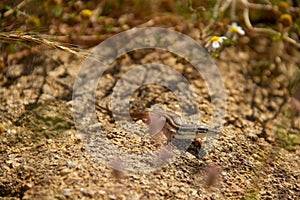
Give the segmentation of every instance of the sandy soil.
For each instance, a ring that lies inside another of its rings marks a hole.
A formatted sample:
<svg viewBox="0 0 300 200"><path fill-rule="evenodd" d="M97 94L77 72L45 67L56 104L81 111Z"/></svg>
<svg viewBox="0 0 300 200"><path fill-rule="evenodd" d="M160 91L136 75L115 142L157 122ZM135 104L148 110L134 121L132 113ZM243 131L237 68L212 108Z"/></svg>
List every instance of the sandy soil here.
<svg viewBox="0 0 300 200"><path fill-rule="evenodd" d="M254 62L255 53L249 48L240 49L232 47L224 50L215 61L221 74L226 92L226 111L224 127L212 150L200 159L187 152L183 153L171 163L147 174L116 170L101 163L86 147L86 141L82 139L76 130L72 116L72 88L82 60L60 50L49 50L34 56L34 61L28 62L24 59L11 66L8 73L0 75L0 111L0 199L296 199L300 197L300 162L299 117L292 115L294 108L290 105L291 99L287 91L288 81L284 73L291 73L293 62L280 61L276 66L254 68L263 64ZM111 93L117 80L121 78L124 73L140 64L155 62L171 66L188 79L198 98L194 99L201 113L201 123L209 123L212 110L207 88L201 76L186 62L167 52L150 50L131 53L122 57L107 69L98 85L96 96L96 102L104 106L112 99ZM118 125L105 111L98 110L96 114L100 125L111 142L124 150L140 154L155 150L157 141L152 138L140 138L138 133L130 134L130 130ZM178 112L178 100L171 91L156 85L148 85L134 92L130 101L133 110L143 110L155 104L163 105L166 109Z"/></svg>

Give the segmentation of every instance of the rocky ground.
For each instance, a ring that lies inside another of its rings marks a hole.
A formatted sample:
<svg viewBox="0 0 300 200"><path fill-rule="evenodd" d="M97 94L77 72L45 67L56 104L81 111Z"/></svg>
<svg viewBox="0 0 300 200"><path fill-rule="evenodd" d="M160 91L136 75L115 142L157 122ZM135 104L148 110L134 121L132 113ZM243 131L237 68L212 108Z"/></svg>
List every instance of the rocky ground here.
<svg viewBox="0 0 300 200"><path fill-rule="evenodd" d="M182 154L172 162L147 174L116 170L101 163L86 149L86 141L82 139L76 130L72 115L72 92L74 81L83 60L71 54L57 50L45 50L40 54L36 54L29 61L25 58L11 66L8 72L0 75L0 111L0 199L206 199L296 199L300 197L300 157L299 114L297 118L295 105L297 101L289 96L287 89L288 81L286 74L296 73L292 70L293 61L278 61L277 65L253 62L256 54L249 48L230 47L221 52L219 57L214 59L221 74L226 92L226 111L224 127L213 148L208 154L199 159L187 152ZM208 124L212 113L210 98L204 81L187 62L167 52L150 50L130 53L120 58L107 69L98 85L96 101L104 107L112 98L111 94L116 82L127 71L139 64L155 62L171 66L188 79L198 98L194 99L198 106L202 117L201 122ZM96 114L103 130L113 144L124 150L142 154L154 148L156 141L146 137L144 142L117 125L105 111L98 110ZM168 89L155 85L148 85L134 92L130 101L133 109L142 110L155 104L163 105L166 109L178 111L178 99Z"/></svg>

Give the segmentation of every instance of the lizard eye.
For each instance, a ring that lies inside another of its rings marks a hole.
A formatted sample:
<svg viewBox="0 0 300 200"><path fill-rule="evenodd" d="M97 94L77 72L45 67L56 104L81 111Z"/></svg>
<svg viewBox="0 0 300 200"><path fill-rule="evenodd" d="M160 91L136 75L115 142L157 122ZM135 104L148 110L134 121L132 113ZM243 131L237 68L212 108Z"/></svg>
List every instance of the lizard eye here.
<svg viewBox="0 0 300 200"><path fill-rule="evenodd" d="M197 128L198 131L202 133L207 133L208 131L208 129L206 128L201 127Z"/></svg>

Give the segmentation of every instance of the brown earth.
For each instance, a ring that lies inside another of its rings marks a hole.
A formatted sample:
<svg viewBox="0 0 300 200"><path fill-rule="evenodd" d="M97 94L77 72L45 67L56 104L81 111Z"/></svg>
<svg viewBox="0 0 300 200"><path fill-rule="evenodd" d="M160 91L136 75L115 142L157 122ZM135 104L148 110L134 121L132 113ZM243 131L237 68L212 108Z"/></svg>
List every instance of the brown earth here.
<svg viewBox="0 0 300 200"><path fill-rule="evenodd" d="M48 50L34 55L33 59L23 58L8 68L6 75L1 73L0 104L1 115L0 120L0 199L296 199L300 197L300 156L299 115L295 114L298 101L291 98L287 89L289 81L287 76L296 73L293 59L277 61L277 64L256 62L255 59L258 55L250 48L229 47L222 51L219 57L214 59L220 71L226 91L226 111L224 127L212 151L200 159L189 153L184 153L173 162L148 174L115 170L94 159L85 147L85 143L76 131L72 117L72 92L73 84L82 61L75 56L58 50ZM171 66L187 78L198 96L195 100L203 117L202 123L208 123L212 112L207 89L203 80L186 61L177 58L168 52L150 50L130 53L117 60L107 70L99 83L96 97L97 103L105 106L111 97L111 91L122 74L140 64L155 62ZM147 138L142 142L117 125L104 111L97 111L99 123L112 142L127 151L142 153L154 148L155 141ZM162 104L164 108L178 112L178 101L172 92L156 85L148 85L134 92L131 99L132 108L142 110L155 104ZM298 51L293 57L297 60L300 56ZM260 51L268 52L267 48Z"/></svg>

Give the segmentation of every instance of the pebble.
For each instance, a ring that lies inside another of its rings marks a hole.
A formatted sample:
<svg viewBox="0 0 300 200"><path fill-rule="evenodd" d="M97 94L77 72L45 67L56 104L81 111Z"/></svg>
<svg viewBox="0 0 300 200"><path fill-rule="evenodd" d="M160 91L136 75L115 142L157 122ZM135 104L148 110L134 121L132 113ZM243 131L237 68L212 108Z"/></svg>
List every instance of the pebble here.
<svg viewBox="0 0 300 200"><path fill-rule="evenodd" d="M70 170L67 168L65 168L61 170L60 173L61 176L64 176L70 173Z"/></svg>
<svg viewBox="0 0 300 200"><path fill-rule="evenodd" d="M106 193L106 191L102 190L97 190L97 193L101 195L105 195Z"/></svg>
<svg viewBox="0 0 300 200"><path fill-rule="evenodd" d="M0 123L0 134L4 132L5 130L4 126Z"/></svg>
<svg viewBox="0 0 300 200"><path fill-rule="evenodd" d="M69 189L64 189L63 192L63 194L67 197L71 196L71 190Z"/></svg>
<svg viewBox="0 0 300 200"><path fill-rule="evenodd" d="M114 200L118 198L114 195L109 195L109 199L112 200Z"/></svg>
<svg viewBox="0 0 300 200"><path fill-rule="evenodd" d="M247 136L249 138L253 140L254 141L255 141L259 138L258 137L257 135L252 133L248 133Z"/></svg>

